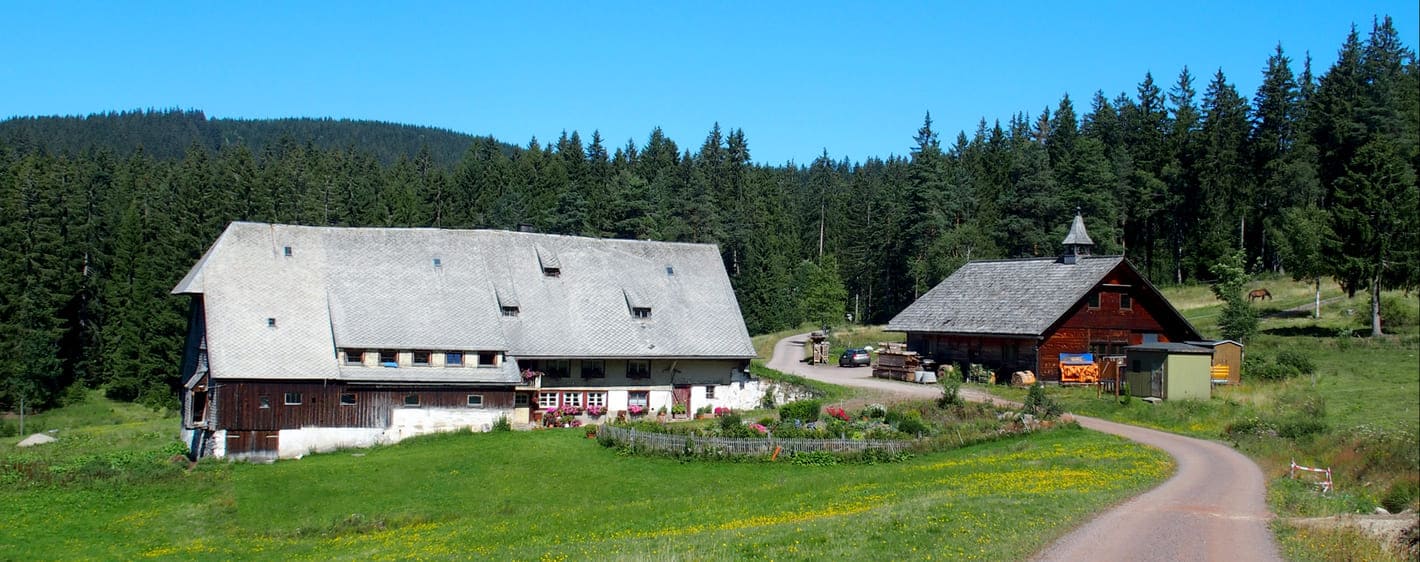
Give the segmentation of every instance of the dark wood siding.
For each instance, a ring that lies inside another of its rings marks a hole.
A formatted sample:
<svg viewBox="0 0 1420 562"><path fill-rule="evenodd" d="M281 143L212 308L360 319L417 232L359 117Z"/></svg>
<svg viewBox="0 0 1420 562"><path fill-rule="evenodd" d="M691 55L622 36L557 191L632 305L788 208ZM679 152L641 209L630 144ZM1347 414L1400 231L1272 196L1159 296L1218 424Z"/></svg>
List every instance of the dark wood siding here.
<svg viewBox="0 0 1420 562"><path fill-rule="evenodd" d="M1127 266L1121 265L1107 275L1091 291L1099 294L1099 307L1091 307L1088 295L1053 323L1039 339L1017 339L967 334L931 334L909 333L907 337L908 348L939 361L959 365L980 363L996 371L999 376L1026 369L1035 371L1039 380L1056 381L1060 379L1059 354L1110 351L1123 355L1122 346L1142 344L1147 333L1159 342L1182 341L1196 336L1166 302ZM1131 302L1128 308L1121 306L1122 295L1128 295Z"/></svg>
<svg viewBox="0 0 1420 562"><path fill-rule="evenodd" d="M377 387L318 382L278 381L229 381L214 381L213 391L215 395L218 429L237 430L275 430L308 427L361 427L384 428L389 426L393 409L405 407L405 395L418 394L420 407L467 408L467 396L471 394L483 395L483 409L512 409L514 401L514 393L510 387L490 388L462 387ZM286 405L283 399L288 391L301 393L301 405ZM342 405L339 400L344 393L352 393L355 397L355 405ZM261 396L266 396L270 407L261 407Z"/></svg>

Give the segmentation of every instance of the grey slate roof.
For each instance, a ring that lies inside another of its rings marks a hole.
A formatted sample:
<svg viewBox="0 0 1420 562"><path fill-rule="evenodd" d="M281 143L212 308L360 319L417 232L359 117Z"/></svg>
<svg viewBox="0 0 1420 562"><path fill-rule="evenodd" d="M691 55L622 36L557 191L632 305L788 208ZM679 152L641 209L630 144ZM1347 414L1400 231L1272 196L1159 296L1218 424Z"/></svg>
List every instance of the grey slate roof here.
<svg viewBox="0 0 1420 562"><path fill-rule="evenodd" d="M516 366L498 370L421 368L377 369L340 365L336 353L339 348L509 351L515 357L751 358L755 355L717 248L712 245L600 239L502 231L420 229L311 227L233 222L172 292L178 294L203 294L206 308L209 363L214 377L376 380L421 377L438 379L454 373L462 377L491 377L487 382L517 382ZM653 309L651 319L634 319L628 307L628 294ZM518 306L518 316L501 316L500 306ZM559 277L544 276L542 267L559 267Z"/></svg>
<svg viewBox="0 0 1420 562"><path fill-rule="evenodd" d="M1155 342L1123 347L1127 351L1163 352L1169 354L1203 354L1212 355L1212 349L1210 348L1175 342Z"/></svg>
<svg viewBox="0 0 1420 562"><path fill-rule="evenodd" d="M889 322L887 331L1039 336L1081 299L1112 270L1124 261L1122 256L1083 256L1074 264L1062 264L1054 258L982 261L969 262L906 308Z"/></svg>
<svg viewBox="0 0 1420 562"><path fill-rule="evenodd" d="M1077 213L1074 219L1067 235L1061 244L1068 245L1094 245L1087 233L1082 216Z"/></svg>

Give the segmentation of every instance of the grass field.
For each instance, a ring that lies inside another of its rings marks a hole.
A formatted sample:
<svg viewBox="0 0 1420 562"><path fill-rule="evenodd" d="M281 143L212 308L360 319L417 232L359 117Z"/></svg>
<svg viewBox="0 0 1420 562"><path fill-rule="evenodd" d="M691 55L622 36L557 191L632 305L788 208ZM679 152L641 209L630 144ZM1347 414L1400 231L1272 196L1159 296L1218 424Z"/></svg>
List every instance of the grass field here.
<svg viewBox="0 0 1420 562"><path fill-rule="evenodd" d="M13 441L0 447L0 467L10 479L0 492L0 559L275 558L390 559L468 557L510 559L895 559L900 558L1021 559L1099 510L1163 480L1173 469L1163 454L1093 432L1068 428L917 457L902 463L814 467L777 463L681 462L673 459L623 456L572 430L430 436L388 447L319 455L267 465L203 462L192 470L151 457L140 479L109 471L64 481L14 475ZM59 464L85 455L62 432L48 459Z"/></svg>
<svg viewBox="0 0 1420 562"><path fill-rule="evenodd" d="M1369 338L1367 298L1346 299L1334 285L1323 285L1322 318L1312 319L1313 288L1309 284L1274 278L1248 287L1266 286L1275 299L1255 304L1262 315L1260 333L1247 342L1248 358L1272 360L1284 351L1299 354L1316 366L1313 374L1280 381L1256 380L1243 371L1243 385L1216 388L1213 399L1205 402L1166 402L1154 406L1136 399L1121 403L1110 396L1097 399L1095 388L1050 388L1047 393L1073 412L1205 438L1231 442L1259 463L1271 480L1268 503L1282 517L1368 512L1380 504L1420 506L1420 339L1414 326L1399 327L1396 334ZM1323 532L1290 528L1283 522L1278 535L1289 558L1318 559L1298 553L1325 552L1324 558L1370 559L1375 546L1350 531ZM1205 286L1163 288L1164 295L1207 337L1217 337L1216 316L1221 307ZM1287 468L1292 460L1304 465L1334 468L1338 492L1323 497L1311 486L1288 481ZM1024 398L1025 390L994 386L988 391L1016 401ZM1287 312L1296 306L1308 306L1304 313ZM1237 429L1251 426L1259 429L1250 432Z"/></svg>

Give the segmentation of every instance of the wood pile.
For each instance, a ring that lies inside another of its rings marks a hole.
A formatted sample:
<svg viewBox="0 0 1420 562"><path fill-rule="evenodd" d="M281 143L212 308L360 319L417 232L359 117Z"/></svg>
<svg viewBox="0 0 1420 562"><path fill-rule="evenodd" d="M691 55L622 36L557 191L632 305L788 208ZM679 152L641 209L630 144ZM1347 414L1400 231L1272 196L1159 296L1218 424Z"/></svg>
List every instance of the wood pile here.
<svg viewBox="0 0 1420 562"><path fill-rule="evenodd" d="M922 360L918 353L907 350L905 344L893 342L880 343L877 356L873 363L873 369L872 373L874 377L907 381L911 382L915 380L915 372L922 369Z"/></svg>
<svg viewBox="0 0 1420 562"><path fill-rule="evenodd" d="M1011 386L1032 386L1037 380L1035 374L1029 370L1019 371L1013 373L1011 379Z"/></svg>

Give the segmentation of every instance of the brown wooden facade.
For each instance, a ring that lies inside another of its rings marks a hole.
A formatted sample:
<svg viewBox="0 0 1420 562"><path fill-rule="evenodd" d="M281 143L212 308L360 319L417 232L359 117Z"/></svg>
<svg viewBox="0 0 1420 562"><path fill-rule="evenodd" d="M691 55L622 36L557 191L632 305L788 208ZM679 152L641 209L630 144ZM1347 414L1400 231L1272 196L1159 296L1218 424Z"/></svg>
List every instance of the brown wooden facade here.
<svg viewBox="0 0 1420 562"><path fill-rule="evenodd" d="M269 431L315 427L388 428L391 423L392 412L397 408L421 407L436 408L479 408L468 405L468 397L475 394L482 397L481 409L508 410L514 407L515 393L512 388L428 386L386 387L347 384L340 382L298 381L244 381L222 380L208 389L214 396L216 428L234 431ZM300 393L300 404L286 404L287 393ZM406 396L417 396L417 406L406 403ZM342 403L342 395L348 395L346 403Z"/></svg>
<svg viewBox="0 0 1420 562"><path fill-rule="evenodd" d="M1094 353L1098 357L1109 355L1123 355L1125 346L1151 342L1175 342L1196 338L1197 334L1153 288L1148 286L1129 266L1121 264L1095 285L1089 294L1053 323L1044 333L1034 337L951 333L907 333L908 347L936 360L962 367L976 362L996 371L999 381L1018 370L1033 370L1041 381L1060 381L1059 355L1063 353Z"/></svg>

